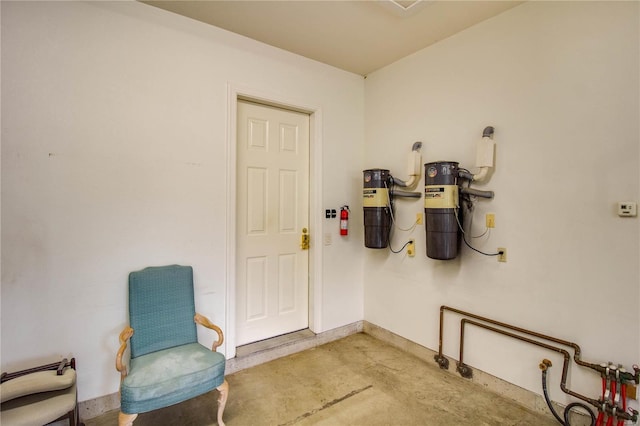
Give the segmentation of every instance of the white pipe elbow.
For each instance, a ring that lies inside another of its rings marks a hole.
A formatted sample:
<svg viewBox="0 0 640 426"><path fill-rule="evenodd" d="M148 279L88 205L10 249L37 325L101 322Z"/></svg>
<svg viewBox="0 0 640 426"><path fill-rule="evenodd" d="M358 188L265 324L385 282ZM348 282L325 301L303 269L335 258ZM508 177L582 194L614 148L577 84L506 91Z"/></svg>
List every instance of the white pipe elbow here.
<svg viewBox="0 0 640 426"><path fill-rule="evenodd" d="M421 176L417 175L413 174L415 175L410 175L409 179L404 183L406 183L406 187L412 187L416 184L420 177Z"/></svg>
<svg viewBox="0 0 640 426"><path fill-rule="evenodd" d="M417 149L412 151L409 157L408 162L408 170L409 178L406 182L406 187L412 187L419 181L421 174L422 160L420 151Z"/></svg>
<svg viewBox="0 0 640 426"><path fill-rule="evenodd" d="M479 172L478 173L473 175L473 181L481 181L485 179L488 174L489 170L489 167L481 167Z"/></svg>
<svg viewBox="0 0 640 426"><path fill-rule="evenodd" d="M419 180L421 176L422 160L420 150L423 142L416 142L413 146L412 151L409 157L408 156L407 171L408 176L409 174L409 178L406 182L396 177L393 178L395 185L402 187L411 188L416 185Z"/></svg>

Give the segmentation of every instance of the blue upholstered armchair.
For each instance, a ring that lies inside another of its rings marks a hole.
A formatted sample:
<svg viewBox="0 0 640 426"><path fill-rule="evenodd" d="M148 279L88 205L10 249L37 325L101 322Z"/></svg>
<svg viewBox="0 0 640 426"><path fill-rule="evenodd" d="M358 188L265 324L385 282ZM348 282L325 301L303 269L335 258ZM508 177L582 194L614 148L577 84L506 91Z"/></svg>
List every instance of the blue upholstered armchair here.
<svg viewBox="0 0 640 426"><path fill-rule="evenodd" d="M220 328L211 323L208 319L195 312L192 267L173 265L148 268L129 274L129 315L130 325L120 333L120 348L116 357L116 369L121 373L119 426L132 425L138 414L179 403L215 389L219 391L217 419L219 425L224 426L222 417L228 394L228 382L224 379L225 357L215 349L223 343L223 334ZM197 342L196 323L216 331L218 339L210 350ZM129 367L123 360L129 342L130 354Z"/></svg>

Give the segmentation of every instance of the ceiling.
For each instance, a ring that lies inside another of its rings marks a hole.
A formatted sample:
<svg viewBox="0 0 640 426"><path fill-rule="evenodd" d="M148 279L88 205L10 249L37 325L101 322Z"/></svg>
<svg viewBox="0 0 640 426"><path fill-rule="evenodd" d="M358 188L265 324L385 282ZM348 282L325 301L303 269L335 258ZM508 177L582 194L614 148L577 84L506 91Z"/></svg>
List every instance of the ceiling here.
<svg viewBox="0 0 640 426"><path fill-rule="evenodd" d="M276 47L364 76L419 50L522 3L522 1L485 1L481 0L465 1L399 0L300 0L294 1L252 0L175 0L169 1L143 0L144 3L228 30Z"/></svg>

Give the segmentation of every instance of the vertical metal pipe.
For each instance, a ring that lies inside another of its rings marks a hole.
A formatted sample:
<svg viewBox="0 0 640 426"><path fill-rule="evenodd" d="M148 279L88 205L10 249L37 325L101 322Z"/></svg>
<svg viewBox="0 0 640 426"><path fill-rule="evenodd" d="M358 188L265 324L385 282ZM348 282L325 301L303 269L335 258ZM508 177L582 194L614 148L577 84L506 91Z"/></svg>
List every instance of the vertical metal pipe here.
<svg viewBox="0 0 640 426"><path fill-rule="evenodd" d="M465 330L464 323L466 322L466 318L461 320L460 333L459 356L459 363L463 365L464 347L464 328Z"/></svg>
<svg viewBox="0 0 640 426"><path fill-rule="evenodd" d="M439 330L439 355L442 356L443 338L443 330L444 324L443 326L444 314L444 306L441 306L440 311L440 316L439 321L440 319Z"/></svg>
<svg viewBox="0 0 640 426"><path fill-rule="evenodd" d="M437 362L441 369L448 369L449 365L449 361L445 356L444 358L442 350L443 344L444 311L443 307L445 306L441 306L440 310L439 333L438 355L433 356L436 362Z"/></svg>

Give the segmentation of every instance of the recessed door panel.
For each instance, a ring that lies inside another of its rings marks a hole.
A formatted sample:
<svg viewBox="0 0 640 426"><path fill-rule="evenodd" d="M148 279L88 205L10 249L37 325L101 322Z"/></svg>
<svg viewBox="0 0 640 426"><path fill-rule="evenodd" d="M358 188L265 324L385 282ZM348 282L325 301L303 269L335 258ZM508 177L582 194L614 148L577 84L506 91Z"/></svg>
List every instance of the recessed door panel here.
<svg viewBox="0 0 640 426"><path fill-rule="evenodd" d="M300 227L297 220L297 204L298 192L297 171L293 170L281 170L279 178L279 221L279 229L281 233L298 233Z"/></svg>
<svg viewBox="0 0 640 426"><path fill-rule="evenodd" d="M246 191L247 197L247 235L265 234L267 231L267 203L268 193L267 170L264 168L253 168L251 167L247 169L247 187Z"/></svg>
<svg viewBox="0 0 640 426"><path fill-rule="evenodd" d="M267 289L267 260L265 257L247 258L246 265L246 272L248 287L245 300L246 308L246 321L262 319L266 316L267 310L267 301L266 297Z"/></svg>
<svg viewBox="0 0 640 426"><path fill-rule="evenodd" d="M282 254L279 258L279 275L278 279L279 283L279 303L278 308L281 315L295 310L297 306L296 301L296 280L297 276L296 271L296 254Z"/></svg>

